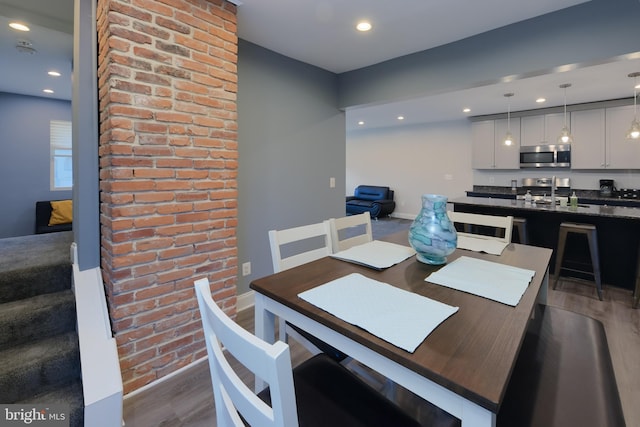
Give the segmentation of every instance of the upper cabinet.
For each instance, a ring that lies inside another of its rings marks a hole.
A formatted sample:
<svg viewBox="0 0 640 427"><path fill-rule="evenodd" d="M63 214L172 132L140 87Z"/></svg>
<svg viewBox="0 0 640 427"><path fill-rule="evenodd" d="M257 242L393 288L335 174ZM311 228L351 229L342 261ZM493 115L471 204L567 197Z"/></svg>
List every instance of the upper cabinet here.
<svg viewBox="0 0 640 427"><path fill-rule="evenodd" d="M606 136L607 158L606 167L620 169L640 169L640 141L627 139L626 135L634 118L634 106L629 106L615 107L606 109Z"/></svg>
<svg viewBox="0 0 640 427"><path fill-rule="evenodd" d="M543 115L521 117L521 141L520 145L525 146L531 146L545 143L550 144L556 143L559 136L564 125L564 113L555 113ZM567 113L567 126L571 130L570 115Z"/></svg>
<svg viewBox="0 0 640 427"><path fill-rule="evenodd" d="M575 111L571 113L573 143L571 145L571 165L572 169L597 169L606 167L607 160L605 138L605 109L595 109L591 110Z"/></svg>
<svg viewBox="0 0 640 427"><path fill-rule="evenodd" d="M634 110L632 105L602 109L589 110L572 112L572 121L573 125L572 132L574 139L572 146L572 169L640 169L640 142L628 140L626 134L634 117Z"/></svg>
<svg viewBox="0 0 640 427"><path fill-rule="evenodd" d="M505 146L504 141L508 128L508 124L506 119L481 121L472 123L472 164L474 169L519 169L519 152L520 118L511 118L509 125L509 129L514 137L514 143L510 146Z"/></svg>

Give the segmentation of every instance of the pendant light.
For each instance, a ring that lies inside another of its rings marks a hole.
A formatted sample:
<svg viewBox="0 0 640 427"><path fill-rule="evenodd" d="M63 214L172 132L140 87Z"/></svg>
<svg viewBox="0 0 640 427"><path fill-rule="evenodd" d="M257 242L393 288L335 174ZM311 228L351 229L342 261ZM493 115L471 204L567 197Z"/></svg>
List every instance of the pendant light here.
<svg viewBox="0 0 640 427"><path fill-rule="evenodd" d="M560 88L564 89L564 126L562 130L558 139L558 143L563 144L572 143L573 139L567 126L567 122L566 99L566 89L572 85L570 83L566 83L559 86Z"/></svg>
<svg viewBox="0 0 640 427"><path fill-rule="evenodd" d="M504 141L504 145L509 146L513 144L514 140L513 136L510 130L510 100L508 103L507 128L507 130ZM515 93L507 93L503 95L509 100L514 94Z"/></svg>
<svg viewBox="0 0 640 427"><path fill-rule="evenodd" d="M637 79L640 75L640 72L629 73L628 77L634 77L634 118L632 122L631 127L627 133L627 139L640 139L640 124L637 118L637 90L638 88Z"/></svg>

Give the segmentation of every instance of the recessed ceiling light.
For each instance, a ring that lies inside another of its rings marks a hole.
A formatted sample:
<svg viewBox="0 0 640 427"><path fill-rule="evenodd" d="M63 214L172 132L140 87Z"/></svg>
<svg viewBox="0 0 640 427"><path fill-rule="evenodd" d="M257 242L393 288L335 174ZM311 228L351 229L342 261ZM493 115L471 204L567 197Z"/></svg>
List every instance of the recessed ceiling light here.
<svg viewBox="0 0 640 427"><path fill-rule="evenodd" d="M546 102L546 98L541 97L541 98L536 99L536 103L542 103Z"/></svg>
<svg viewBox="0 0 640 427"><path fill-rule="evenodd" d="M364 126L365 122L361 120L362 121L358 121L358 125L362 126L363 124Z"/></svg>
<svg viewBox="0 0 640 427"><path fill-rule="evenodd" d="M404 116L401 116L401 115L396 118L399 120L404 120Z"/></svg>
<svg viewBox="0 0 640 427"><path fill-rule="evenodd" d="M57 77L61 76L61 73L53 70L52 70L48 72L48 75L52 76Z"/></svg>
<svg viewBox="0 0 640 427"><path fill-rule="evenodd" d="M472 110L469 108L464 108L463 111L464 113L468 113Z"/></svg>
<svg viewBox="0 0 640 427"><path fill-rule="evenodd" d="M30 28L26 25L22 23L18 22L12 22L8 25L12 28L19 31L23 31L25 32L30 31Z"/></svg>
<svg viewBox="0 0 640 427"><path fill-rule="evenodd" d="M371 30L372 26L371 23L370 23L366 21L361 21L356 25L356 29L359 31L364 32Z"/></svg>
<svg viewBox="0 0 640 427"><path fill-rule="evenodd" d="M44 89L43 92L49 94L53 94L54 92L53 90L49 89Z"/></svg>

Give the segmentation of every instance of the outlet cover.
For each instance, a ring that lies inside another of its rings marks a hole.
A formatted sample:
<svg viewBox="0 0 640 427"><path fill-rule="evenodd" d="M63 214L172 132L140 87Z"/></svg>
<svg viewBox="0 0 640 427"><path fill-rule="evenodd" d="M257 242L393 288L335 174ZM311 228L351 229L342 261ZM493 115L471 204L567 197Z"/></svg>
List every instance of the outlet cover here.
<svg viewBox="0 0 640 427"><path fill-rule="evenodd" d="M250 262L246 262L242 264L242 274L243 276L247 276L251 274L251 264Z"/></svg>

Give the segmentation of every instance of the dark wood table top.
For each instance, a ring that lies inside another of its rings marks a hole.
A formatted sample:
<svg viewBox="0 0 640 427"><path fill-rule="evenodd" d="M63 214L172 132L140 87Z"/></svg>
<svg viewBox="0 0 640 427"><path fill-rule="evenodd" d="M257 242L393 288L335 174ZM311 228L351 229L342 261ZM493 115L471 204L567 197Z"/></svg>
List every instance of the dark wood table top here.
<svg viewBox="0 0 640 427"><path fill-rule="evenodd" d="M328 257L253 281L250 288L326 326L495 413L499 410L519 350L549 264L552 251L548 249L511 243L500 256L461 250L457 250L447 258L449 262L463 255L533 270L537 272L518 305L514 307L424 281L430 273L440 268L418 262L415 256L386 270L378 271ZM436 328L412 354L403 350L300 299L297 294L354 272L459 308L459 311ZM383 239L408 246L407 232L401 232Z"/></svg>

